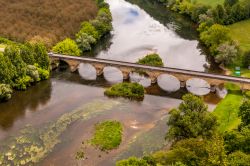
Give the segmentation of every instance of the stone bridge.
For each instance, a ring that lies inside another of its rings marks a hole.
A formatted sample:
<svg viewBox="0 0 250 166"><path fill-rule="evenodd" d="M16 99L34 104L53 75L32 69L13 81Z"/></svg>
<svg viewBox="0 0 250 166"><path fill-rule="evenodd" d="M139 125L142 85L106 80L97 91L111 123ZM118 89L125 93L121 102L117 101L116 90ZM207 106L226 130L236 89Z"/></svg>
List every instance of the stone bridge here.
<svg viewBox="0 0 250 166"><path fill-rule="evenodd" d="M212 86L210 87L218 86L222 85L227 82L231 82L240 85L242 90L250 90L250 79L241 77L237 77L224 75L213 74L202 72L187 70L173 68L163 67L156 67L137 64L133 63L110 60L91 58L62 55L60 54L49 53L50 58L51 60L52 66L57 64L61 61L65 62L69 65L71 72L75 72L77 70L80 63L84 63L91 64L96 70L98 76L102 74L105 67L115 67L119 69L122 73L124 79L128 79L131 72L136 71L143 71L143 73L146 73L153 83L157 83L157 79L160 75L165 74L171 75L177 78L181 83L185 85L185 82L190 79L195 78L203 79L204 80Z"/></svg>

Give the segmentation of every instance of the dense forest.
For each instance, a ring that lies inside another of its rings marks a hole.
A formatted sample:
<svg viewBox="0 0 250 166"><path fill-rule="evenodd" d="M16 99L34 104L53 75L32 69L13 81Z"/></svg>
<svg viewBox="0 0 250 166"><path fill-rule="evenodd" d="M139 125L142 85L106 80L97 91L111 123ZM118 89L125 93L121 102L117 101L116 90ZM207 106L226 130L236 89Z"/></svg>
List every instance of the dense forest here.
<svg viewBox="0 0 250 166"><path fill-rule="evenodd" d="M44 1L36 0L27 0L23 1L15 0L0 0L0 36L5 37L9 39L21 42L28 40L41 40L41 38L50 44L54 44L54 43L67 37L72 37L79 29L82 21L86 21L95 17L97 13L98 8L95 1L91 0L42 0Z"/></svg>

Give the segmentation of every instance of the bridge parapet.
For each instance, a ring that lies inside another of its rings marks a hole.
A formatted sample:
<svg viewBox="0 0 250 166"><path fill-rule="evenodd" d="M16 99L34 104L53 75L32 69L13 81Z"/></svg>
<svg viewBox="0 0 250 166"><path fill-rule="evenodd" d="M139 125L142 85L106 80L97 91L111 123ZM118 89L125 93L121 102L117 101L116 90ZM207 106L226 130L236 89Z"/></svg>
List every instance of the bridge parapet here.
<svg viewBox="0 0 250 166"><path fill-rule="evenodd" d="M53 53L49 54L50 57L52 62L55 61L64 61L69 64L70 68L72 72L76 71L80 63L87 63L93 65L97 72L97 75L101 75L103 73L103 69L108 66L118 68L123 74L124 79L128 79L131 72L140 70L146 73L152 81L152 84L156 82L158 77L162 74L167 74L172 75L178 79L179 79L182 84L188 80L192 78L198 78L202 79L206 81L212 86L218 86L225 83L226 82L232 82L238 84L244 89L250 90L250 79L246 78L237 77L222 75L213 74L202 72L171 68L163 67L157 67L141 65L132 63L116 61L112 60L100 59L80 57L76 57L57 54L51 54Z"/></svg>

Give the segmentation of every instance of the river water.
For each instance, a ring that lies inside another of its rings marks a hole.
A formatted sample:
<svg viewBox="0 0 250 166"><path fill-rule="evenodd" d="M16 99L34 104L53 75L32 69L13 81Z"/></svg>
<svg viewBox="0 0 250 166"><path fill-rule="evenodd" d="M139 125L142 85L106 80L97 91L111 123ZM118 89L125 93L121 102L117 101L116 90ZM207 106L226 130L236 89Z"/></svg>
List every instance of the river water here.
<svg viewBox="0 0 250 166"><path fill-rule="evenodd" d="M25 91L21 92L15 92L12 99L8 102L0 104L0 165L16 165L16 163L22 163L28 165L61 165L59 166L79 165L96 166L94 165L107 166L114 165L115 161L130 156L141 156L146 153L161 149L166 143L164 139L167 130L166 121L169 110L178 106L181 101L180 98L186 91L182 89L176 93L166 93L156 86L147 87L147 94L142 102L137 102L124 99L111 99L104 96L104 89L112 84L104 78L115 82L119 81L114 74L107 69L107 73L100 77L97 77L91 72L84 73L84 68L86 64L80 66L79 72L71 73L67 70L63 71L53 71L51 79L46 81L41 82ZM111 35L105 39L103 44L98 46L93 52L97 57L134 62L148 53L152 52L156 52L160 54L164 61L165 66L202 71L207 70L203 65L207 63L205 56L199 46L196 36L195 31L189 26L193 25L180 16L173 16L171 12L161 13L165 10L158 5L153 5L148 9L147 3L142 5L143 9L138 6L121 0L108 0L114 20L113 22L114 30ZM119 148L109 152L110 153L103 152L87 144L82 145L82 142L88 142L92 137L94 130L94 125L98 122L111 119L120 121L123 126L123 140ZM79 161L75 159L75 154L80 150L84 150L85 154L85 160ZM215 104L210 102L209 107L211 111L214 108ZM185 29L189 34L182 34L180 29ZM90 77L90 81L83 79L86 76ZM152 9L157 11L151 14ZM147 14L144 9L151 15Z"/></svg>

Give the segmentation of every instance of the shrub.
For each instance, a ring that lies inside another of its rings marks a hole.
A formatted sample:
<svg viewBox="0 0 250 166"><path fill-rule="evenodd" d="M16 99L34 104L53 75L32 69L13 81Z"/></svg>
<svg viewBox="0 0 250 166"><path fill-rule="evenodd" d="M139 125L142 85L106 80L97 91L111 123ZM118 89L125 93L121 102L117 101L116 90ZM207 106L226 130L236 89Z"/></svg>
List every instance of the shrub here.
<svg viewBox="0 0 250 166"><path fill-rule="evenodd" d="M105 91L105 95L112 97L123 97L131 99L143 100L144 96L144 87L141 85L137 83L120 83L115 85L114 85L110 88Z"/></svg>
<svg viewBox="0 0 250 166"><path fill-rule="evenodd" d="M0 84L0 102L9 100L11 98L12 90L10 85L4 84Z"/></svg>
<svg viewBox="0 0 250 166"><path fill-rule="evenodd" d="M81 30L77 33L83 34L81 33L85 33L93 37L97 40L100 38L100 35L93 25L89 22L86 22L86 21L82 23L81 28Z"/></svg>
<svg viewBox="0 0 250 166"><path fill-rule="evenodd" d="M22 77L18 77L15 81L14 86L15 89L20 90L26 90L27 88L28 86L29 88L31 81L32 83L32 78L29 76L26 75Z"/></svg>
<svg viewBox="0 0 250 166"><path fill-rule="evenodd" d="M53 50L53 52L61 54L64 54L74 56L80 56L81 52L78 47L76 43L76 42L69 38L66 38L66 39L60 42L55 46L54 46L52 50Z"/></svg>
<svg viewBox="0 0 250 166"><path fill-rule="evenodd" d="M150 54L145 57L141 59L138 59L140 60L136 63L140 64L152 66L163 67L164 65L162 60L158 54Z"/></svg>
<svg viewBox="0 0 250 166"><path fill-rule="evenodd" d="M89 35L85 33L81 33L81 30L76 36L76 42L80 50L84 52L84 51L88 51L91 50L91 45L96 43L96 39Z"/></svg>
<svg viewBox="0 0 250 166"><path fill-rule="evenodd" d="M39 73L36 66L30 65L28 65L27 68L27 75L31 77L32 81L31 79L31 82L36 82L40 81Z"/></svg>
<svg viewBox="0 0 250 166"><path fill-rule="evenodd" d="M118 147L120 144L122 140L122 126L120 122L116 121L104 121L106 122L99 123L95 125L95 133L93 139L91 139L91 144L94 145L98 146L101 150L111 150Z"/></svg>
<svg viewBox="0 0 250 166"><path fill-rule="evenodd" d="M117 162L116 165L117 166L150 166L145 160L136 158L137 157L131 157L128 159L122 160Z"/></svg>

